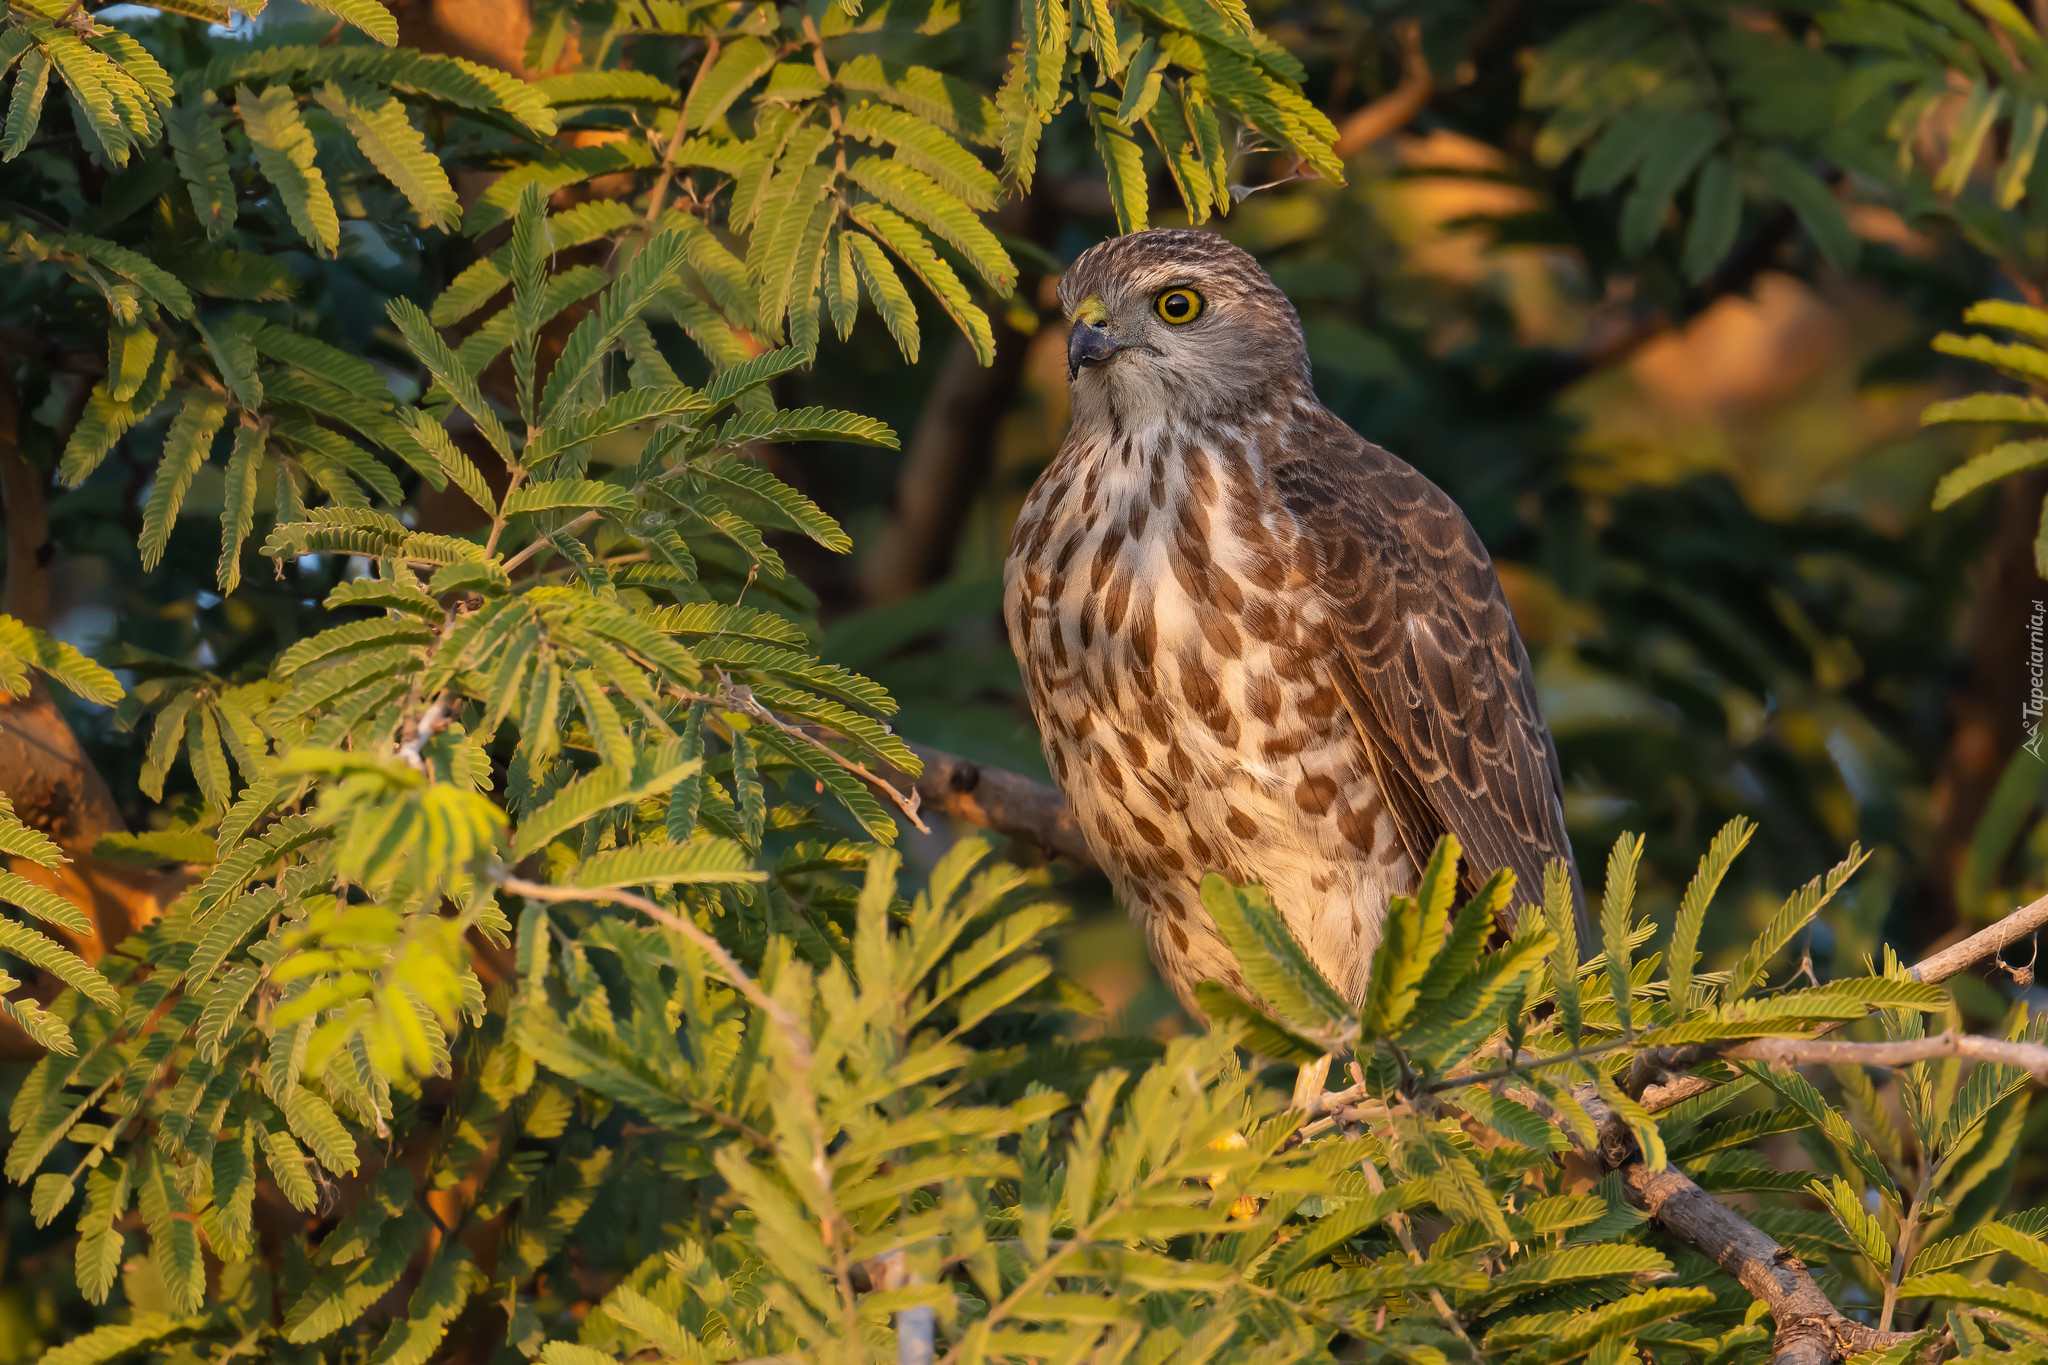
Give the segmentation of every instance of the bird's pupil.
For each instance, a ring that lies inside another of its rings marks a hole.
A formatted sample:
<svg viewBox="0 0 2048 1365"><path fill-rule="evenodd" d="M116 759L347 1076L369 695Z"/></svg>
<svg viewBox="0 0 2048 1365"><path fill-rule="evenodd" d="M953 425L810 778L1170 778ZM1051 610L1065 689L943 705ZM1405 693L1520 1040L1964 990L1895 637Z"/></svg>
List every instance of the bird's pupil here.
<svg viewBox="0 0 2048 1365"><path fill-rule="evenodd" d="M1181 294L1168 295L1166 306L1169 313L1176 316L1183 314L1187 311L1188 305L1186 296Z"/></svg>

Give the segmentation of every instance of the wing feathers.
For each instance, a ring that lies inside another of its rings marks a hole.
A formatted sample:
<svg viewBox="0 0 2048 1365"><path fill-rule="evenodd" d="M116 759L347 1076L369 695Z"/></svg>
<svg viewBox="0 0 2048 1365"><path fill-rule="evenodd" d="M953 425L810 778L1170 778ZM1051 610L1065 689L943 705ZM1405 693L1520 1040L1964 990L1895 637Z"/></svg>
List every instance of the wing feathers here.
<svg viewBox="0 0 2048 1365"><path fill-rule="evenodd" d="M1554 746L1538 711L1530 665L1490 560L1472 528L1449 497L1406 463L1366 442L1325 412L1288 442L1293 458L1273 471L1282 500L1303 526L1318 551L1320 583L1334 610L1336 639L1348 665L1344 688L1349 708L1374 753L1374 765L1411 858L1419 865L1442 832L1454 833L1467 852L1465 878L1474 886L1502 865L1516 871L1519 901L1540 901L1543 865L1556 856L1570 860ZM1584 906L1574 869L1575 898Z"/></svg>

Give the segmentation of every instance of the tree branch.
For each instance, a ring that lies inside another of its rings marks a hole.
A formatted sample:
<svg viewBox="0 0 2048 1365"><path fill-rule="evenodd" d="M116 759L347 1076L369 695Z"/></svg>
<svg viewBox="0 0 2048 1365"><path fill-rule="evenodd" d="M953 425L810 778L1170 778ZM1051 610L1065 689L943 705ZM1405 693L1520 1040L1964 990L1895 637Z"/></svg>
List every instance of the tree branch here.
<svg viewBox="0 0 2048 1365"><path fill-rule="evenodd" d="M1930 983L1941 983L2048 925L2048 896L2044 896L2010 914L1989 927L1927 957L1910 969L1913 979ZM1653 1115L1717 1087L1721 1082L1706 1077L1684 1076L1645 1086L1637 1095L1644 1108ZM1821 1034L1834 1031L1840 1024L1829 1024L1816 1031Z"/></svg>
<svg viewBox="0 0 2048 1365"><path fill-rule="evenodd" d="M1545 407L1570 387L1593 374L1621 364L1652 341L1676 329L1721 298L1746 291L1776 260L1780 250L1796 231L1797 219L1787 208L1770 216L1707 280L1687 291L1675 317L1671 309L1659 308L1614 321L1620 325L1593 328L1595 339L1579 349L1553 353L1513 371L1492 395L1491 401L1504 410L1524 411Z"/></svg>
<svg viewBox="0 0 2048 1365"><path fill-rule="evenodd" d="M1812 1064L1870 1065L1896 1068L1934 1059L1955 1057L2025 1068L2043 1083L2048 1083L2048 1045L1946 1032L1931 1038L1865 1042L1809 1038L1761 1038L1733 1045L1707 1044L1645 1050L1636 1061L1653 1069L1682 1070L1716 1059L1756 1062L1781 1070Z"/></svg>
<svg viewBox="0 0 2048 1365"><path fill-rule="evenodd" d="M1339 135L1333 149L1341 161L1407 125L1427 104L1435 92L1435 81L1424 50L1419 19L1400 20L1395 29L1402 53L1402 76L1395 88L1345 117L1339 126Z"/></svg>
<svg viewBox="0 0 2048 1365"><path fill-rule="evenodd" d="M1882 1332L1844 1317L1829 1301L1798 1258L1673 1167L1651 1172L1639 1158L1619 1163L1630 1200L1680 1240L1710 1256L1752 1296L1767 1305L1777 1326L1774 1341L1774 1365L1830 1365L1854 1353L1883 1349L1911 1338L1913 1333Z"/></svg>
<svg viewBox="0 0 2048 1365"><path fill-rule="evenodd" d="M1057 788L1025 776L912 742L909 746L925 763L924 774L913 781L923 803L956 819L1017 838L1079 866L1096 867L1075 817ZM2022 1066L2041 1074L2035 1049L1992 1039L1955 1036L1954 1041L1922 1040L1913 1047L1955 1049L1915 1054L1895 1063L1870 1050L1875 1044L1820 1044L1814 1039L1765 1039L1718 1051L1701 1049L1692 1066L1714 1057L1770 1062L1799 1054L1793 1064L1848 1059L1851 1047L1870 1065L1901 1065L1935 1056L1964 1056ZM1986 928L1922 960L1911 969L1913 980L1940 983L2048 926L2048 896L2043 896ZM1630 1090L1653 1115L1718 1086L1721 1082L1706 1077L1684 1076ZM1311 1118L1338 1113L1365 1093L1360 1086L1324 1094L1310 1104ZM1841 1026L1830 1023L1817 1031L1823 1035ZM1678 1061L1666 1059L1665 1069L1677 1069Z"/></svg>
<svg viewBox="0 0 2048 1365"><path fill-rule="evenodd" d="M0 504L5 510L5 580L0 592L0 611L36 628L47 628L50 611L50 564L52 552L45 494L45 475L26 460L19 451L18 410L12 375L6 363L0 363Z"/></svg>
<svg viewBox="0 0 2048 1365"><path fill-rule="evenodd" d="M1448 1329L1459 1338L1473 1355L1477 1354L1470 1336L1441 1290L1433 1286L1428 1291L1427 1296ZM1396 1211L1389 1214L1387 1220L1413 1264L1420 1266L1426 1263L1413 1234L1406 1213ZM1371 1193L1376 1196L1385 1195L1386 1187L1376 1164L1368 1158L1360 1163L1360 1169L1365 1176Z"/></svg>
<svg viewBox="0 0 2048 1365"><path fill-rule="evenodd" d="M815 749L847 771L860 778L891 802L920 833L931 833L920 813L923 802L922 794L913 788L908 797L894 785L864 765L834 750L808 728L791 724L760 703L754 696L751 687L734 684L721 673L722 683L714 704L728 709L740 711L788 736L795 741ZM822 733L838 737L836 732L820 728Z"/></svg>
<svg viewBox="0 0 2048 1365"><path fill-rule="evenodd" d="M92 962L158 913L166 880L157 873L100 862L91 853L100 836L127 830L115 797L40 679L32 679L28 692L16 698L0 694L0 790L13 802L17 816L55 841L71 861L53 871L24 859L7 859L14 872L64 897L89 915L97 929L91 936L70 936L81 955ZM49 625L51 548L46 498L47 474L25 459L19 447L19 416L11 360L0 350L0 507L5 519L5 578L0 590L0 610L38 629ZM6 1026L0 1026L0 1052L41 1056L41 1048Z"/></svg>
<svg viewBox="0 0 2048 1365"><path fill-rule="evenodd" d="M896 477L894 521L857 566L858 585L868 605L894 602L947 578L976 502L988 486L998 452L1000 427L1020 391L1033 338L995 317L995 351L989 366L980 365L971 344L956 335L928 396ZM1040 177L1032 192L1007 207L992 222L996 230L1048 247L1057 240L1061 210L1047 177ZM1042 275L1026 261L1015 289L1027 302L1037 295Z"/></svg>
<svg viewBox="0 0 2048 1365"><path fill-rule="evenodd" d="M424 773L427 768L421 754L424 748L452 719L453 697L451 693L444 691L436 695L424 714L412 726L410 734L405 737L398 750L398 756L416 771Z"/></svg>
<svg viewBox="0 0 2048 1365"><path fill-rule="evenodd" d="M946 578L976 498L987 483L996 451L997 426L1014 401L1021 384L1030 341L998 318L994 359L988 367L980 366L972 345L962 337L953 340L907 448L897 482L894 522L858 565L859 587L866 602L875 606L897 601Z"/></svg>
<svg viewBox="0 0 2048 1365"><path fill-rule="evenodd" d="M504 874L495 879L504 890L542 902L608 902L630 908L690 941L717 966L734 988L763 1015L783 1039L792 1063L780 1079L808 1131L811 1174L829 1199L835 1183L827 1154L828 1135L811 1074L817 1057L809 1026L751 976L711 933L686 916L676 915L652 900L624 889L560 887ZM847 1254L849 1227L828 1202L822 1231L835 1263L835 1277L848 1314L854 1313L853 1262ZM785 1148L786 1159L797 1159L798 1152Z"/></svg>
<svg viewBox="0 0 2048 1365"><path fill-rule="evenodd" d="M1847 1319L1826 1299L1796 1257L1674 1169L1650 1172L1625 1124L1593 1095L1578 1095L1599 1126L1601 1161L1621 1173L1629 1198L1681 1240L1715 1260L1769 1308L1777 1325L1773 1365L1832 1365L1852 1354L1895 1345L1912 1335L1878 1331ZM1720 1051L1719 1057L1784 1065L1841 1060L1903 1065L1935 1056L1967 1056L2025 1067L2048 1078L2048 1048L1946 1034L1934 1039L1864 1044L1806 1039L1760 1039ZM2048 896L2008 914L1997 924L1927 958L1912 969L1914 978L1932 983L1950 978L2048 923ZM1691 1075L1642 1090L1641 1101L1653 1113L1715 1088L1721 1082Z"/></svg>
<svg viewBox="0 0 2048 1365"><path fill-rule="evenodd" d="M806 1079L814 1054L809 1033L800 1020L756 982L715 937L686 917L678 916L646 897L622 889L561 887L504 874L496 879L499 886L510 893L545 902L607 902L624 906L687 938L719 968L730 984L781 1031L794 1060Z"/></svg>
<svg viewBox="0 0 2048 1365"><path fill-rule="evenodd" d="M924 762L924 772L913 780L923 806L962 821L1028 842L1044 852L1083 867L1096 867L1076 819L1057 788L1000 768L983 765L947 752L912 743L907 746Z"/></svg>
<svg viewBox="0 0 2048 1365"><path fill-rule="evenodd" d="M2031 683L2026 669L2013 667L2012 623L2025 620L2043 584L2034 559L2041 505L2048 496L2048 471L2032 468L2004 481L1983 510L1973 544L1979 548L1967 570L1972 593L1959 632L1960 657L1945 702L1946 737L1927 792L1930 844L1918 883L1919 921L1937 935L1965 924L1960 899L1972 865L1971 854L1986 812L2013 753L2027 739L2022 722Z"/></svg>
<svg viewBox="0 0 2048 1365"><path fill-rule="evenodd" d="M1996 923L1924 959L1910 970L1914 980L1936 983L1949 979L1986 958L2002 952L2004 948L2036 933L2048 924L2048 896L2044 896L2008 915Z"/></svg>

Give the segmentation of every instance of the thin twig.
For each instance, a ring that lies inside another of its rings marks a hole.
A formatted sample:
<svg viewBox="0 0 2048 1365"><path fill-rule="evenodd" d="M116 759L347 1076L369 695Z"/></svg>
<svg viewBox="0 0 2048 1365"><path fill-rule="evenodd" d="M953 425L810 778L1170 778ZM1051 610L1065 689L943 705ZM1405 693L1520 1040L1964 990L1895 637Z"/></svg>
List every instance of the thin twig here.
<svg viewBox="0 0 2048 1365"><path fill-rule="evenodd" d="M1601 1160L1621 1174L1632 1201L1686 1243L1712 1257L1770 1309L1777 1326L1773 1365L1829 1365L1854 1353L1887 1348L1912 1335L1871 1328L1844 1317L1813 1282L1797 1258L1673 1168L1650 1172L1625 1125L1594 1096L1579 1096L1599 1125ZM1861 1044L1816 1039L1759 1039L1718 1051L1719 1057L1787 1065L1831 1061L1905 1065L1931 1057L1960 1056L2023 1066L2043 1077L2041 1047L1946 1034L1933 1039ZM1920 962L1911 976L1930 983L1949 979L2048 923L2048 896L2012 912L1998 923ZM1716 1088L1721 1081L1688 1075L1644 1090L1640 1102L1654 1113Z"/></svg>
<svg viewBox="0 0 2048 1365"><path fill-rule="evenodd" d="M675 172L674 159L680 149L688 128L687 112L690 100L694 97L706 74L716 63L720 47L719 37L711 36L708 41L688 90L677 108L677 123L662 154L661 170L651 191L645 221L651 225L659 220Z"/></svg>
<svg viewBox="0 0 2048 1365"><path fill-rule="evenodd" d="M623 905L680 934L700 948L721 970L732 985L773 1023L783 1036L794 1064L784 1075L781 1083L795 1092L795 1109L805 1117L810 1139L812 1176L829 1201L833 1190L833 1176L827 1154L828 1136L811 1076L816 1057L807 1027L757 983L712 935L688 919L676 915L646 897L622 890L557 887L513 876L501 876L496 880L505 891L547 902L598 901ZM845 1295L852 1295L840 1217L835 1206L825 1210L823 1236L834 1252L837 1278Z"/></svg>
<svg viewBox="0 0 2048 1365"><path fill-rule="evenodd" d="M444 690L437 695L414 727L413 732L399 747L398 756L417 772L425 773L426 767L422 755L423 747L449 723L453 707L454 697L452 693Z"/></svg>
<svg viewBox="0 0 2048 1365"><path fill-rule="evenodd" d="M1476 1355L1476 1349L1459 1318L1439 1288L1432 1287L1427 1291L1429 1299L1448 1328ZM1425 1261L1413 1236L1406 1215L1398 1210L1389 1215L1387 1221L1415 1265L1424 1265ZM1361 1169L1374 1196L1384 1194L1386 1187L1375 1163L1368 1159L1361 1161Z"/></svg>
<svg viewBox="0 0 2048 1365"><path fill-rule="evenodd" d="M513 876L500 876L497 883L507 892L547 902L593 901L615 903L634 910L666 928L683 935L710 957L736 989L774 1022L783 1033L803 1073L807 1073L814 1056L807 1030L782 1004L766 993L713 936L688 919L675 915L652 900L626 890L558 887Z"/></svg>
<svg viewBox="0 0 2048 1365"><path fill-rule="evenodd" d="M1902 1220L1890 1272L1885 1277L1883 1302L1877 1324L1879 1331L1890 1331L1900 1289L1916 1249L1922 1211L1940 1168L1924 1150L1919 1153L1920 1174L1909 1206Z"/></svg>
<svg viewBox="0 0 2048 1365"><path fill-rule="evenodd" d="M548 534L540 537L506 559L501 567L509 575L511 571L549 545L551 536L568 537L600 519L603 514L598 511L588 511L577 516ZM636 482L630 491L636 498L646 494L651 483L662 481L691 467L685 464L668 470L650 479ZM495 531L491 542L494 547L496 538Z"/></svg>
<svg viewBox="0 0 2048 1365"><path fill-rule="evenodd" d="M1867 1042L1817 1039L1759 1038L1719 1052L1723 1059L1758 1062L1778 1069L1820 1063L1901 1067L1939 1058L1955 1057L2025 1068L2043 1083L2048 1083L2048 1045L1947 1032L1930 1038Z"/></svg>
<svg viewBox="0 0 2048 1365"><path fill-rule="evenodd" d="M1884 1348L1910 1339L1912 1334L1889 1331L1889 1311L1879 1329L1845 1317L1821 1291L1798 1258L1674 1168L1650 1171L1628 1130L1595 1095L1577 1096L1598 1124L1602 1163L1620 1172L1630 1199L1680 1239L1715 1260L1770 1310L1776 1325L1773 1359L1781 1365L1829 1365L1851 1354ZM1756 1062L1779 1068L1820 1063L1902 1066L1945 1056L2023 1067L2048 1084L2048 1046L1950 1033L1931 1038L1867 1043L1816 1038L1769 1038L1672 1050L1665 1065L1693 1066L1712 1059ZM1977 934L1919 963L1911 975L1933 983L1949 978L2048 924L2048 897L2041 898ZM1721 1084L1719 1080L1688 1076L1642 1090L1644 1107L1660 1111ZM1328 1127L1366 1093L1362 1084L1316 1097L1308 1107L1324 1116L1308 1128ZM1513 1067L1446 1078L1431 1089L1508 1079ZM1896 1303L1895 1291L1887 1286L1886 1309Z"/></svg>
<svg viewBox="0 0 2048 1365"><path fill-rule="evenodd" d="M892 801L918 831L927 834L931 832L920 816L920 795L914 788L908 797L863 765L842 755L803 730L781 719L755 699L749 687L727 682L717 703L738 710L769 725L799 742L823 752L848 771L861 778Z"/></svg>
<svg viewBox="0 0 2048 1365"><path fill-rule="evenodd" d="M501 567L509 575L512 570L549 544L549 538L544 536L536 539L522 549L506 559ZM553 535L568 536L599 519L601 514L593 511L581 514L554 531Z"/></svg>
<svg viewBox="0 0 2048 1365"><path fill-rule="evenodd" d="M1632 1046L1632 1040L1619 1037L1553 1054L1522 1053L1516 1062L1493 1070L1456 1072L1427 1083L1417 1089L1419 1094L1437 1094L1476 1085L1483 1086L1514 1080L1540 1069L1590 1059ZM1312 1121L1303 1127L1302 1138L1310 1140L1333 1127L1341 1119L1372 1119L1384 1115L1384 1109L1377 1105L1360 1106L1356 1102L1369 1094L1362 1081L1344 1089L1328 1092L1307 1102L1306 1108Z"/></svg>
<svg viewBox="0 0 2048 1365"><path fill-rule="evenodd" d="M1951 978L2048 925L2048 896L2043 896L1981 931L1922 960L1909 970L1913 980L1936 984ZM1638 1098L1647 1112L1657 1113L1716 1088L1722 1082L1700 1076L1683 1076L1644 1089ZM1827 1024L1816 1030L1816 1035L1831 1032L1850 1021Z"/></svg>

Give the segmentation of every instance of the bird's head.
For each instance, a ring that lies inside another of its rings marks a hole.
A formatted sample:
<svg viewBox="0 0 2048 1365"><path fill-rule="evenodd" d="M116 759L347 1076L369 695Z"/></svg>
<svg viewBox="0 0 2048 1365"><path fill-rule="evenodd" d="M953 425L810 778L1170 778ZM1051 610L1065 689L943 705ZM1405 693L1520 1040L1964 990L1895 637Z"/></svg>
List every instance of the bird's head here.
<svg viewBox="0 0 2048 1365"><path fill-rule="evenodd" d="M1061 278L1058 295L1071 326L1068 351L1075 416L1078 423L1114 417L1120 426L1148 425L1148 419L1198 418L1267 407L1285 391L1308 386L1308 362L1298 314L1251 255L1211 232L1157 228L1109 240L1086 251Z"/></svg>

